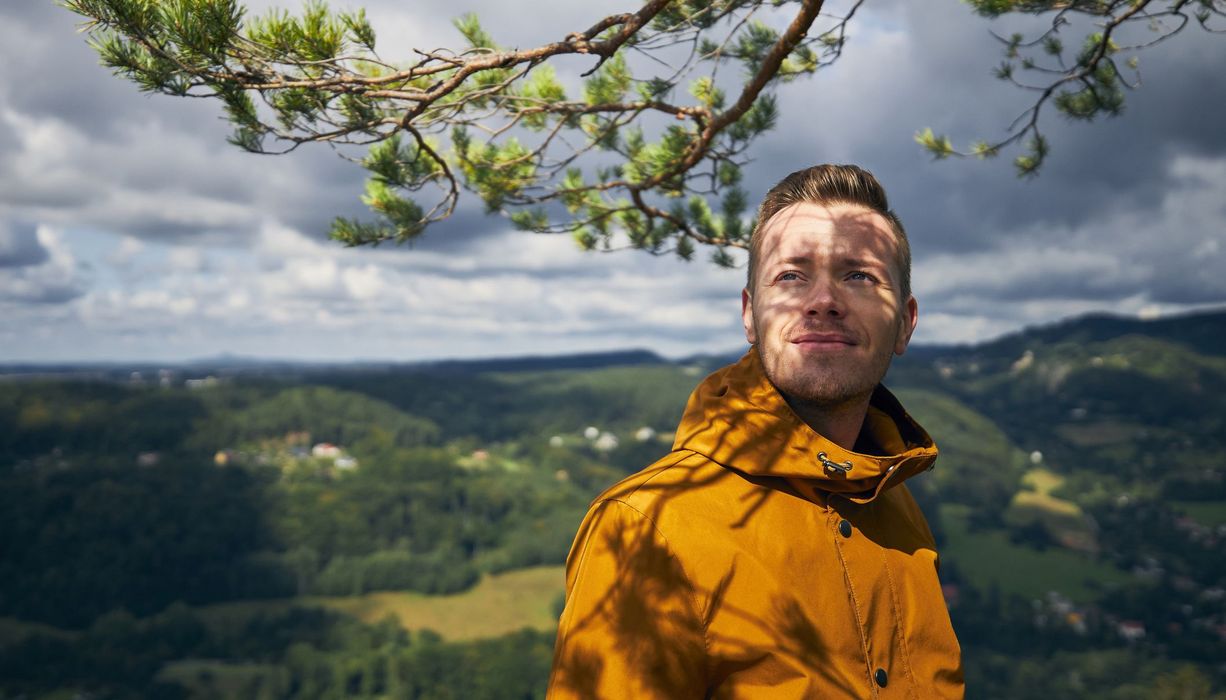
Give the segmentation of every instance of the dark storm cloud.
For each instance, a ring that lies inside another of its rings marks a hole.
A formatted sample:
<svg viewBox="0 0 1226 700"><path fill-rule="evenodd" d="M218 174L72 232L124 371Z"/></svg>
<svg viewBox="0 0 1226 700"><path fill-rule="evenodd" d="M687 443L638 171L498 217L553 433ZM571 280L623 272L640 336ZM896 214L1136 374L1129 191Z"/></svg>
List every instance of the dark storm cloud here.
<svg viewBox="0 0 1226 700"><path fill-rule="evenodd" d="M65 303L81 296L86 292L88 271L76 262L54 233L42 233L32 224L8 217L0 218L0 302L38 307ZM10 309L5 315L19 316Z"/></svg>
<svg viewBox="0 0 1226 700"><path fill-rule="evenodd" d="M19 276L0 283L0 301L19 302L24 304L45 305L63 304L74 300L82 296L86 292L79 286L64 282L57 282L35 279L23 276Z"/></svg>
<svg viewBox="0 0 1226 700"><path fill-rule="evenodd" d="M1031 196L1003 201L1001 221L1023 224L1037 222L1078 226L1101 216L1102 212L1121 208L1151 210L1160 204L1164 195L1181 185L1170 176L1168 163L1179 154L1218 158L1226 153L1226 132L1209 115L1226 113L1226 84L1221 79L1222 38L1191 29L1186 34L1141 56L1144 84L1128 94L1124 115L1087 124L1054 117L1048 130L1052 144L1051 167L1038 178L1024 184ZM1218 49L1216 57L1203 51L1209 44Z"/></svg>
<svg viewBox="0 0 1226 700"><path fill-rule="evenodd" d="M1068 299L1106 304L1135 294L1139 284L1148 289L1150 301L1177 304L1197 304L1216 303L1226 299L1226 283L1211 275L1194 275L1202 279L1168 278L1163 271L1145 264L1128 271L1112 265L1108 267L1091 268L1068 274L1054 274L1052 269L1037 268L1033 274L1002 280L997 284L947 290L923 295L927 304L939 305L944 310L982 308L987 304L1026 301L1058 301ZM1202 283L1189 285L1189 281Z"/></svg>
<svg viewBox="0 0 1226 700"><path fill-rule="evenodd" d="M78 31L83 19L52 2L5 3L0 9L0 37L6 48L6 59L0 66L0 93L8 105L26 114L59 119L94 138L113 138L124 126L154 115L185 127L189 125L203 127L212 117L190 101L141 94L135 85L112 77L111 72L100 65L98 55L87 45L86 36Z"/></svg>
<svg viewBox="0 0 1226 700"><path fill-rule="evenodd" d="M49 257L48 252L38 240L36 226L24 222L10 221L6 222L0 217L0 268L6 268L25 267L39 265L47 261Z"/></svg>
<svg viewBox="0 0 1226 700"><path fill-rule="evenodd" d="M1226 268L1226 247L1222 243L1222 223L1226 216L1226 162L1212 158L1179 156L1167 166L1160 199L1152 206L1115 207L1100 212L1098 217L1074 227L1055 225L1051 230L1032 233L1023 230L991 252L931 255L916 263L917 286L927 300L940 304L953 299L975 298L985 305L1010 301L1055 301L1066 299L1101 302L1107 307L1114 300L1140 296L1159 303L1178 304L1221 303L1226 300L1226 280L1219 271Z"/></svg>
<svg viewBox="0 0 1226 700"><path fill-rule="evenodd" d="M152 240L198 239L219 242L229 236L233 244L245 245L260 222L259 210L323 239L334 216L360 215L361 170L322 146L277 158L246 154L225 141L230 129L216 100L188 100L140 93L132 82L111 75L75 28L82 19L51 2L7 3L0 10L0 40L6 44L6 61L0 64L0 116L7 120L0 133L0 200L36 219L76 223ZM54 79L30 79L54 75Z"/></svg>

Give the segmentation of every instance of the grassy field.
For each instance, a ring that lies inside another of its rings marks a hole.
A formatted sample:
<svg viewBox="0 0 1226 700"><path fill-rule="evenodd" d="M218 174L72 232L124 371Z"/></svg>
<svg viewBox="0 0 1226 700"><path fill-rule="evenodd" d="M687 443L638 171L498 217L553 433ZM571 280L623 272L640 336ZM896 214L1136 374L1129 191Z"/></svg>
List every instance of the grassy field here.
<svg viewBox="0 0 1226 700"><path fill-rule="evenodd" d="M1097 562L1085 554L1054 547L1041 551L1012 543L1006 532L997 530L973 532L968 531L966 517L968 510L965 506L945 505L941 510L946 539L941 551L943 561L952 562L976 586L985 588L994 583L1005 593L1014 593L1028 597L1038 597L1051 590L1055 590L1076 601L1088 601L1096 597L1096 589L1125 581L1128 575L1109 565Z"/></svg>
<svg viewBox="0 0 1226 700"><path fill-rule="evenodd" d="M1005 521L1016 526L1036 522L1041 523L1054 539L1065 547L1084 552L1097 552L1096 538L1080 507L1076 503L1053 496L1051 492L1063 484L1064 478L1044 468L1036 468L1028 471L1022 476L1022 482L1028 489L1019 490L1014 496L1005 514Z"/></svg>
<svg viewBox="0 0 1226 700"><path fill-rule="evenodd" d="M1023 485L1033 490L1019 492L1019 498L1024 492L1027 496L1026 500L1039 504L1051 510L1077 516L1081 515L1081 510L1075 503L1052 496L1052 492L1064 483L1064 478L1044 468L1034 468L1024 474L1022 480Z"/></svg>
<svg viewBox="0 0 1226 700"><path fill-rule="evenodd" d="M206 606L200 609L207 625L234 630L253 616L294 606L325 607L351 615L367 623L378 622L391 615L407 630L431 629L448 641L463 641L504 635L526 627L551 633L556 627L554 605L564 586L564 568L559 565L518 570L486 577L473 589L457 595L432 596L403 592L383 592L351 597L306 597L274 601L244 601ZM284 669L256 663L232 663L203 659L186 659L166 664L158 673L159 679L180 684L190 689L192 697L233 697L242 692L261 691L278 698L287 692Z"/></svg>
<svg viewBox="0 0 1226 700"><path fill-rule="evenodd" d="M450 642L500 636L526 627L544 631L554 631L557 621L553 606L564 589L564 566L547 566L516 570L486 577L470 590L454 595L434 596L408 592L376 592L360 596L330 597L311 596L273 601L242 601L201 607L205 623L216 630L238 630L245 621L258 614L277 611L291 606L324 607L351 615L367 623L376 623L391 615L407 630L431 629Z"/></svg>
<svg viewBox="0 0 1226 700"><path fill-rule="evenodd" d="M564 587L564 569L558 565L518 570L487 577L471 590L456 595L430 596L406 592L378 592L361 596L329 598L314 597L301 599L302 604L318 604L352 615L365 622L375 623L391 614L408 630L432 629L447 640L456 641L498 636L526 627L546 631L555 630L557 621L553 606Z"/></svg>
<svg viewBox="0 0 1226 700"><path fill-rule="evenodd" d="M1058 516L1077 519L1082 517L1082 511L1075 503L1053 496L1052 491L1064 483L1064 478L1045 469L1037 468L1028 471L1022 478L1023 485L1028 486L1033 490L1020 490L1014 496L1013 505L1020 508L1036 509Z"/></svg>

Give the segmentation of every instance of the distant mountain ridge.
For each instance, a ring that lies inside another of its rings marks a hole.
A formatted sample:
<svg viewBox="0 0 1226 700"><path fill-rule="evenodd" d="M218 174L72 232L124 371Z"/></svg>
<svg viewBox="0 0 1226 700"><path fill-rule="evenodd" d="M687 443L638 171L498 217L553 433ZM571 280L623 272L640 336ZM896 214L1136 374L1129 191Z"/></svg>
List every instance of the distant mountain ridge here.
<svg viewBox="0 0 1226 700"><path fill-rule="evenodd" d="M952 345L930 344L916 345L910 350L918 356L953 355L972 353L992 355L1002 352L1008 354L1035 342L1046 344L1065 342L1088 343L1106 341L1129 335L1141 335L1183 345L1199 353L1217 356L1226 355L1226 308L1207 311L1145 319L1096 313L1070 318L1047 325L1028 328L980 343Z"/></svg>
<svg viewBox="0 0 1226 700"><path fill-rule="evenodd" d="M321 370L383 371L400 370L469 374L492 372L522 372L663 364L695 365L711 368L734 362L744 350L739 349L724 353L701 353L672 361L646 348L551 355L531 355L465 359L443 359L403 362L382 361L326 362L260 359L228 354L188 361L163 363L145 361L78 363L0 363L0 376L69 376L117 379L137 370L155 379L159 370L166 369L192 375L246 373L294 373ZM1019 331L976 344L914 344L901 361L904 365L928 362L939 357L954 358L967 355L993 356L1016 356L1030 346L1065 342L1084 343L1102 342L1129 335L1142 335L1185 346L1194 351L1209 356L1226 356L1226 308L1148 319L1093 313Z"/></svg>
<svg viewBox="0 0 1226 700"><path fill-rule="evenodd" d="M412 364L424 370L466 373L533 371L564 369L592 369L617 366L631 366L651 364L663 364L671 362L652 351L641 349L585 353L553 356L539 355L467 360L447 360L429 361Z"/></svg>

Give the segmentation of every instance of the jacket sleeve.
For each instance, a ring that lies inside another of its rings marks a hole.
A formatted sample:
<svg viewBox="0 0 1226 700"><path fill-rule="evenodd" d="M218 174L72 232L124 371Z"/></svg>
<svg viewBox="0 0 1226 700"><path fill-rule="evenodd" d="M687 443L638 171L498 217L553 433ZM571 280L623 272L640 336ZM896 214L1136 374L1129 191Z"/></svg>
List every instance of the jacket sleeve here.
<svg viewBox="0 0 1226 700"><path fill-rule="evenodd" d="M651 519L628 504L614 499L595 503L583 521L567 561L567 597L559 627L547 697L551 700L602 698L701 698L706 696L706 661L704 633L695 601L694 590L674 553Z"/></svg>

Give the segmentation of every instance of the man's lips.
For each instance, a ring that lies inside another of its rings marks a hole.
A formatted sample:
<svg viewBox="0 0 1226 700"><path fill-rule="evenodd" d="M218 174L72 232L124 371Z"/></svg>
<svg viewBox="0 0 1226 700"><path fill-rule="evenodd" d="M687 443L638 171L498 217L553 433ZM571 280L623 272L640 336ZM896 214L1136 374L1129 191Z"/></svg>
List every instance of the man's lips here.
<svg viewBox="0 0 1226 700"><path fill-rule="evenodd" d="M791 343L799 345L818 348L823 347L840 347L857 345L855 339L849 335L837 332L810 332L801 334L790 339Z"/></svg>

